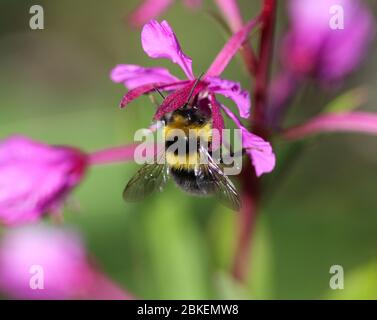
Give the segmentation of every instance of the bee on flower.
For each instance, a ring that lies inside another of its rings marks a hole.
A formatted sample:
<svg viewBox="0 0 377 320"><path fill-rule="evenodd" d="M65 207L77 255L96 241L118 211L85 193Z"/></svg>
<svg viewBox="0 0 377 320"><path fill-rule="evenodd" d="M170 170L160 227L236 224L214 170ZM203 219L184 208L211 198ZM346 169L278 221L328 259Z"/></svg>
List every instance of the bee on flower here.
<svg viewBox="0 0 377 320"><path fill-rule="evenodd" d="M167 96L155 112L154 120L163 120L164 125L165 139L170 141L169 134L172 128L181 129L186 132L190 129L204 129L205 139L212 140L214 130L220 133L220 139L225 126L222 111L234 122L241 132L242 146L246 153L250 158L258 176L273 170L275 163L275 156L269 143L246 129L238 118L232 111L217 100L216 96L221 95L233 101L236 105L241 118L249 119L251 106L249 93L241 88L240 83L219 77L225 68L242 45L257 21L252 19L226 43L203 76L199 77L195 76L192 69L192 59L184 53L174 32L167 21L159 22L152 20L144 26L141 35L142 46L146 54L152 58L166 58L179 65L185 74L187 78L182 81L170 73L167 69L159 67L145 68L137 65L123 64L117 65L111 72L111 79L117 83L123 83L129 90L122 99L120 105L122 109L139 96L157 91L167 92ZM177 156L168 151L165 155L165 165L157 164L145 164L128 184L124 191L124 198L129 201L141 199L159 189L165 183L168 174L172 176L177 185L187 192L197 195L217 195L222 202L235 209L240 208L240 202L238 194L233 184L213 158L208 149L199 147L192 150L195 160L201 153L205 153L209 163L204 165L196 163L190 165L186 163L190 153L189 147L185 151L183 163L177 164ZM184 137L188 142L189 138L185 133ZM167 140L165 147L170 146ZM200 135L194 138L199 139Z"/></svg>

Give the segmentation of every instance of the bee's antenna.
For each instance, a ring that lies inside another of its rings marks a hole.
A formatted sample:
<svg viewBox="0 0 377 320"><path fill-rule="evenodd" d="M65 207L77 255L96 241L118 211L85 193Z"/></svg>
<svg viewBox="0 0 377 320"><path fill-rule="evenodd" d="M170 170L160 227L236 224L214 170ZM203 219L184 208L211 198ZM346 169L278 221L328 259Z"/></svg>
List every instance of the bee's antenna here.
<svg viewBox="0 0 377 320"><path fill-rule="evenodd" d="M187 100L185 104L187 105L191 99L195 89L203 75L204 75L203 71L196 80L191 90Z"/></svg>
<svg viewBox="0 0 377 320"><path fill-rule="evenodd" d="M158 88L154 87L154 90L161 96L163 100L165 100L165 96L163 94Z"/></svg>

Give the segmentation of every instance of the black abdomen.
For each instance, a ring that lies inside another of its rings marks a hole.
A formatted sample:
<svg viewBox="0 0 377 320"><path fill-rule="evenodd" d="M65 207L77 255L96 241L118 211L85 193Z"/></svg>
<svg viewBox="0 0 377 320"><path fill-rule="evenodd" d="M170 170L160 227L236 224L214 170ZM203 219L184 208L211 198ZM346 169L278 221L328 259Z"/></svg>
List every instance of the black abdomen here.
<svg viewBox="0 0 377 320"><path fill-rule="evenodd" d="M201 176L197 175L194 170L184 170L180 169L170 168L170 174L173 178L176 184L184 191L191 194L204 196L212 194L214 191L214 182L211 177L205 176L201 171Z"/></svg>

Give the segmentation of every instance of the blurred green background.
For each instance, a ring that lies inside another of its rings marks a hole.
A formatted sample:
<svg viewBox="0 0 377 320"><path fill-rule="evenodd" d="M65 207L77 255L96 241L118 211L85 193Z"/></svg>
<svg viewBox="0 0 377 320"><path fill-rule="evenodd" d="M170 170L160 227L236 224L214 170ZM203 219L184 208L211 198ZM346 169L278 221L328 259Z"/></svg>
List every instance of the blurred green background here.
<svg viewBox="0 0 377 320"><path fill-rule="evenodd" d="M138 204L127 204L122 201L121 191L138 166L131 162L92 168L86 179L74 194L81 208L67 207L65 213L66 222L82 233L90 254L110 277L137 297L165 299L240 298L264 299L377 298L377 138L352 134L339 134L310 140L291 170L267 194L257 222L247 286L235 284L229 274L235 243L237 214L209 200L188 197L170 183L164 192ZM37 1L45 10L45 30L29 30L29 9L33 2L20 0L0 0L0 138L17 133L53 144L72 144L89 151L131 142L136 129L150 125L154 109L148 98L143 97L132 103L127 110L119 110L117 106L125 88L109 81L109 71L118 63L140 64L146 66L167 66L177 75L182 76L182 72L167 61L149 59L142 51L139 31L126 26L125 17L139 1L116 0L97 2L87 0ZM192 57L195 74L204 71L225 41L224 33L206 11L215 9L211 1L205 1L205 10L194 12L184 8L181 1L177 1L164 16L176 32L185 52ZM371 89L366 110L377 111L377 79L376 46L374 46L360 69L344 85L345 90L364 83ZM293 122L315 112L338 93L320 92L318 87L312 85L295 104L288 120ZM345 271L345 290L329 290L330 265L341 264ZM237 80L247 87L249 79L236 58L225 72L224 77ZM244 19L256 15L260 1L242 0L241 4ZM287 21L282 0L279 4L277 43ZM287 144L277 141L278 156L287 148ZM376 4L369 0L371 8L376 11Z"/></svg>

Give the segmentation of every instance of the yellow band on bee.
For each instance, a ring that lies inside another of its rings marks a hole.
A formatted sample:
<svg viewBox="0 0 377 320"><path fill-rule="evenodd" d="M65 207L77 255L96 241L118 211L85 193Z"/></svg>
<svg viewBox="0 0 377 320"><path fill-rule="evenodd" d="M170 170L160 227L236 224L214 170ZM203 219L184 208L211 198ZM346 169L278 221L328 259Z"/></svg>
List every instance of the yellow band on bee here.
<svg viewBox="0 0 377 320"><path fill-rule="evenodd" d="M198 152L196 152L189 154L181 155L177 155L172 152L166 152L166 161L167 165L176 169L192 169L196 167L200 162L200 156Z"/></svg>
<svg viewBox="0 0 377 320"><path fill-rule="evenodd" d="M208 123L205 125L201 127L195 126L180 126L176 124L178 123L173 123L164 127L164 133L165 140L172 140L174 137L184 135L187 137L196 137L204 139L206 141L211 141L212 137L212 127L210 123Z"/></svg>

